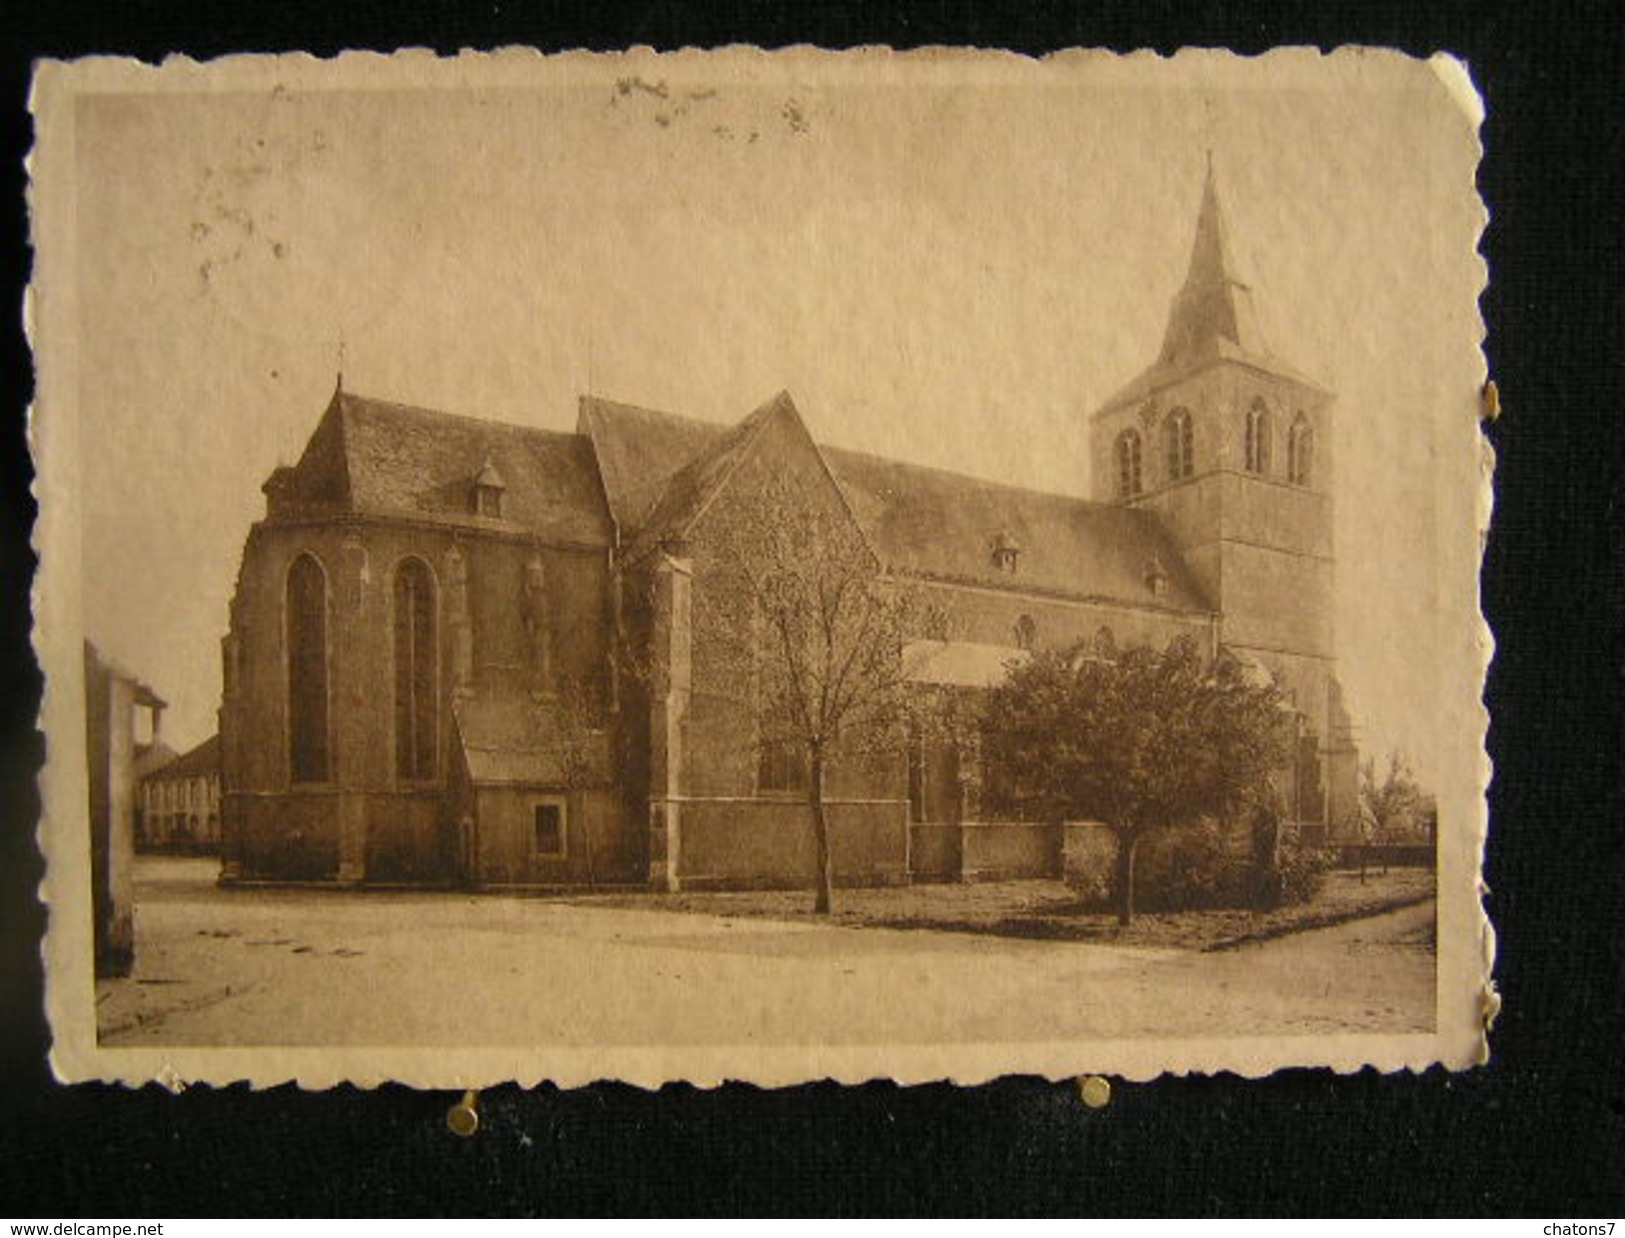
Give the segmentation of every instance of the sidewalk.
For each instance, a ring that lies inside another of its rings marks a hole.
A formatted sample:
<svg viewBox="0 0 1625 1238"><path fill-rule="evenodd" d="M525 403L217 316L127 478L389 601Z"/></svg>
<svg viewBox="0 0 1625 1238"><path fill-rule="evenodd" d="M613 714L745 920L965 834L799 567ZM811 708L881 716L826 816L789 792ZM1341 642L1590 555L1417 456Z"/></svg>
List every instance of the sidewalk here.
<svg viewBox="0 0 1625 1238"><path fill-rule="evenodd" d="M1080 908L1076 893L1060 880L918 885L901 888L836 890L832 916L814 916L811 891L788 891L580 896L568 900L581 905L828 924L849 928L915 929L1035 940L1090 941L1133 947L1211 951L1347 922L1424 902L1435 896L1435 876L1430 870L1393 868L1384 873L1371 870L1363 883L1356 871L1329 872L1317 897L1309 903L1265 912L1230 910L1137 914L1131 926L1121 928L1112 913Z"/></svg>

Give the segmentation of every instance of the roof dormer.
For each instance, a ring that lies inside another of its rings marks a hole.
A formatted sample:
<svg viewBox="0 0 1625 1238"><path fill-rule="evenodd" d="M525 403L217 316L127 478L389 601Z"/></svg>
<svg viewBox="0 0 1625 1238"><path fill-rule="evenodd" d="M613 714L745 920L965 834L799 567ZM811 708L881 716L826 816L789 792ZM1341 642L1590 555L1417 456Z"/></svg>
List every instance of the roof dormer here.
<svg viewBox="0 0 1625 1238"><path fill-rule="evenodd" d="M1019 558L1022 548L1020 542L1006 530L1001 529L992 538L992 559L994 564L1001 572L1014 573L1017 569Z"/></svg>
<svg viewBox="0 0 1625 1238"><path fill-rule="evenodd" d="M1168 574L1159 556L1153 554L1146 563L1144 575L1145 584L1152 596L1160 598L1165 594L1168 582Z"/></svg>
<svg viewBox="0 0 1625 1238"><path fill-rule="evenodd" d="M470 489L470 510L476 515L497 519L503 517L503 496L507 485L488 457L472 481Z"/></svg>

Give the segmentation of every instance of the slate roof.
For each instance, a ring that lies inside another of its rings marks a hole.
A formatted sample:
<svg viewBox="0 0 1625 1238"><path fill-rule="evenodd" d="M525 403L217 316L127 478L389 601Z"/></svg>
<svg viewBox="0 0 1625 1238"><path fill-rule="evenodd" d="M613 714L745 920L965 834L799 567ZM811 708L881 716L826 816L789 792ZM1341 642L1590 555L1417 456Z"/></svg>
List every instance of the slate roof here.
<svg viewBox="0 0 1625 1238"><path fill-rule="evenodd" d="M627 534L642 527L657 504L672 477L714 444L727 427L709 422L586 395L580 399L578 431L590 441L612 518Z"/></svg>
<svg viewBox="0 0 1625 1238"><path fill-rule="evenodd" d="M453 709L459 741L472 782L476 784L522 784L540 787L560 787L566 785L567 774L553 702L537 701L520 688L498 684L483 689L476 696L455 702ZM609 751L607 735L597 734L588 742L585 756L593 783L609 783Z"/></svg>
<svg viewBox="0 0 1625 1238"><path fill-rule="evenodd" d="M1186 611L1212 609L1159 520L1149 512L1015 487L839 448L819 448L872 547L888 567L939 579L1003 589L1125 601ZM752 427L789 403L782 394L733 427L599 401L583 401L582 425L598 453L609 501L634 549L647 545L652 535L641 530L645 518L651 531L665 528L703 502L726 473L726 464L749 440ZM1007 545L1020 546L1014 573L1001 570L992 553L1002 534ZM1162 596L1153 596L1146 582L1146 567L1156 559L1168 578Z"/></svg>
<svg viewBox="0 0 1625 1238"><path fill-rule="evenodd" d="M218 777L220 773L220 759L219 738L216 734L147 776L165 780L196 777Z"/></svg>
<svg viewBox="0 0 1625 1238"><path fill-rule="evenodd" d="M158 772L176 760L179 753L161 740L155 743L135 745L134 776L138 781Z"/></svg>
<svg viewBox="0 0 1625 1238"><path fill-rule="evenodd" d="M1046 592L1187 610L1209 610L1209 604L1159 520L1150 512L1016 487L830 447L823 454L877 553L888 566L935 578L1013 590ZM993 552L1001 537L1020 547L1013 573L1000 569ZM1161 597L1153 596L1146 581L1147 567L1156 560L1168 577Z"/></svg>
<svg viewBox="0 0 1625 1238"><path fill-rule="evenodd" d="M287 503L383 514L415 514L497 527L514 524L550 540L608 545L610 530L589 442L578 435L466 417L373 399L337 391L297 466L273 477L276 498ZM494 471L504 488L501 520L471 514L470 493L476 478Z"/></svg>
<svg viewBox="0 0 1625 1238"><path fill-rule="evenodd" d="M1239 673L1241 679L1249 688L1266 688L1276 686L1277 680L1273 673L1252 653L1224 643L1220 648L1220 658L1231 663Z"/></svg>
<svg viewBox="0 0 1625 1238"><path fill-rule="evenodd" d="M1113 393L1093 415L1097 416L1146 399L1163 389L1221 361L1230 361L1287 380L1318 394L1329 394L1323 386L1271 354L1252 352L1220 337L1211 337L1200 355L1177 363L1158 361Z"/></svg>
<svg viewBox="0 0 1625 1238"><path fill-rule="evenodd" d="M692 519L726 478L757 430L775 415L800 416L782 391L737 425L726 426L590 397L582 399L578 435L491 422L376 400L337 391L298 465L272 476L278 502L389 515L418 514L483 526L512 527L557 540L608 546L615 521L633 554ZM896 570L951 582L1193 611L1212 609L1162 525L1148 512L1011 486L838 448L818 448L880 561ZM488 464L506 483L501 521L469 513L469 488ZM1147 568L1155 561L1166 573L1166 588L1157 596L1147 586ZM993 551L999 545L1019 548L1014 572L1002 570Z"/></svg>

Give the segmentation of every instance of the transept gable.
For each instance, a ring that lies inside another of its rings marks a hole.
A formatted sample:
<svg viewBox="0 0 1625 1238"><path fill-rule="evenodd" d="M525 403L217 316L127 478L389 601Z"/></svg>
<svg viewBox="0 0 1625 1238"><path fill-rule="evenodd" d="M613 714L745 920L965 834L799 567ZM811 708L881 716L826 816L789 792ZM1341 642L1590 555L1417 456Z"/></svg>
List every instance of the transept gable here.
<svg viewBox="0 0 1625 1238"><path fill-rule="evenodd" d="M629 546L628 557L636 561L660 544L688 537L715 502L721 501L742 469L799 482L791 488L809 499L820 489L849 520L862 539L865 533L852 515L845 496L788 393L782 390L735 426L723 432L670 479L648 519Z"/></svg>

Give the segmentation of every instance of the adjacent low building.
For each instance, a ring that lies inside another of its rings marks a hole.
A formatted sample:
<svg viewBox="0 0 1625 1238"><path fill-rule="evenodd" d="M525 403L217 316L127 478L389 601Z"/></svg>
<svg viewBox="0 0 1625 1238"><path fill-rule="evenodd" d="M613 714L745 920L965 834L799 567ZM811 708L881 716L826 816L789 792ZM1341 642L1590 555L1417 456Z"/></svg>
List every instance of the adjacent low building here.
<svg viewBox="0 0 1625 1238"><path fill-rule="evenodd" d="M113 663L87 640L83 648L86 725L88 808L95 973L97 977L124 976L132 969L135 953L134 918L134 879L137 710L150 710L153 734L166 703L135 675Z"/></svg>
<svg viewBox="0 0 1625 1238"><path fill-rule="evenodd" d="M218 734L148 773L140 781L140 801L136 839L138 851L204 854L218 852L221 838L219 738Z"/></svg>

